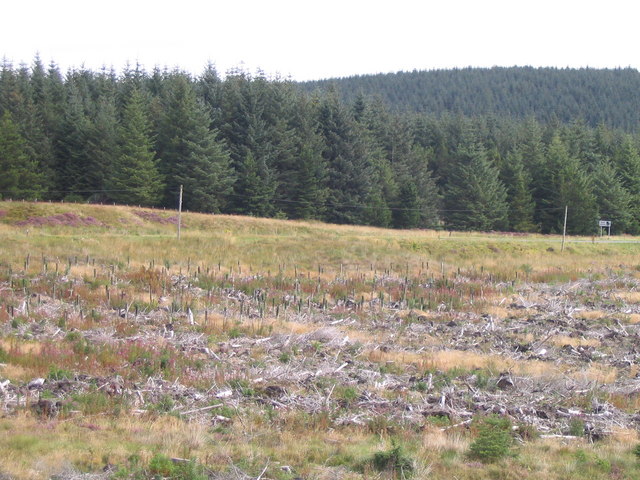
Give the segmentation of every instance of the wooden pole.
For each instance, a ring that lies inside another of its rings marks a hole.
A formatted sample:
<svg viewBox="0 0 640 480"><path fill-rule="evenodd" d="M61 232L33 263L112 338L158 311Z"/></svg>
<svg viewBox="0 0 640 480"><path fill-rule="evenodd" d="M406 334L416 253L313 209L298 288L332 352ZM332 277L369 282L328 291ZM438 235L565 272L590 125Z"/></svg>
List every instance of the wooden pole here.
<svg viewBox="0 0 640 480"><path fill-rule="evenodd" d="M183 185L180 185L179 196L178 214L177 233L177 239L180 240L181 230L181 215L182 207L183 189Z"/></svg>
<svg viewBox="0 0 640 480"><path fill-rule="evenodd" d="M561 251L564 251L565 240L566 236L567 216L568 210L568 206L565 206L564 222L563 231L563 236L562 240Z"/></svg>

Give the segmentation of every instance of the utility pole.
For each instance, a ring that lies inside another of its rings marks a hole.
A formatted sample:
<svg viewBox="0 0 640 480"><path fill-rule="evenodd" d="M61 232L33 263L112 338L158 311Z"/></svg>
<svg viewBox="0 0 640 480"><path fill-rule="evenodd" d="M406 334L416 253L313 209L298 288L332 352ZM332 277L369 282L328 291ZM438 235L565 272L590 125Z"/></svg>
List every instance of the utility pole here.
<svg viewBox="0 0 640 480"><path fill-rule="evenodd" d="M563 233L562 243L561 247L561 251L564 251L564 249L566 234L567 218L568 206L565 206L564 222Z"/></svg>
<svg viewBox="0 0 640 480"><path fill-rule="evenodd" d="M183 185L180 185L179 195L178 212L177 233L177 240L180 240L181 230L181 215L182 207L183 189Z"/></svg>

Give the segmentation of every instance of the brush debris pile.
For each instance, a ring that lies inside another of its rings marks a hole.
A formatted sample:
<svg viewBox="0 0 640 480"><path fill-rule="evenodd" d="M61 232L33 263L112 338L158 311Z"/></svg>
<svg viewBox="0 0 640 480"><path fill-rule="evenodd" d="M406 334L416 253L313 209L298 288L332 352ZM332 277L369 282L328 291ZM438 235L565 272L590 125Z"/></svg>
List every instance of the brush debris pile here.
<svg viewBox="0 0 640 480"><path fill-rule="evenodd" d="M640 428L639 374L640 304L632 300L639 284L633 275L586 278L557 285L526 280L502 282L480 273L437 279L428 270L413 278L403 274L340 271L340 275L281 270L277 275L259 274L193 265L173 269L110 264L74 258L63 264L43 258L40 266L27 259L23 271L6 271L0 286L0 405L6 414L27 407L43 417L80 416L101 411L122 411L135 415L167 414L222 425L237 421L248 411L326 413L333 427L382 425L389 429L435 425L442 429L463 428L476 416L492 413L509 417L521 431L553 436L586 436L596 441L617 428Z"/></svg>

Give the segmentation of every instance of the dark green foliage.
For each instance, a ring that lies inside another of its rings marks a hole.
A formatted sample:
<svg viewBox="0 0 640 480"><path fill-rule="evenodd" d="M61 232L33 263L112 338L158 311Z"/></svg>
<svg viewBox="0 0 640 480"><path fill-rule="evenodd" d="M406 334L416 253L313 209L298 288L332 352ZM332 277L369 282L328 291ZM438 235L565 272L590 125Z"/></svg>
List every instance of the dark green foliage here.
<svg viewBox="0 0 640 480"><path fill-rule="evenodd" d="M294 172L291 179L291 202L288 206L293 218L312 219L321 218L325 210L325 204L328 191L326 187L326 166L319 150L310 145L302 145L300 155L297 164L297 168ZM282 206L286 208L287 204Z"/></svg>
<svg viewBox="0 0 640 480"><path fill-rule="evenodd" d="M635 226L633 223L633 197L624 187L621 180L612 164L606 160L602 160L596 165L592 176L593 190L596 198L600 218L612 221L613 232L635 231Z"/></svg>
<svg viewBox="0 0 640 480"><path fill-rule="evenodd" d="M567 230L568 234L580 234L587 235L595 233L597 226L597 219L598 215L596 201L592 188L591 178L581 165L578 159L569 155L565 147L555 136L549 148L548 163L550 174L547 222L543 227L543 231L548 231L562 232L565 207L568 207Z"/></svg>
<svg viewBox="0 0 640 480"><path fill-rule="evenodd" d="M507 196L509 204L508 223L510 230L524 232L533 232L538 229L534 222L535 204L532 193L531 186L531 177L524 167L521 152L510 152L507 156L503 169L503 180L507 190Z"/></svg>
<svg viewBox="0 0 640 480"><path fill-rule="evenodd" d="M85 110L85 100L77 82L71 80L67 83L68 89L67 96L56 137L55 145L57 182L56 186L60 197L64 199L68 195L77 195L82 196L91 190L101 190L101 185L94 185L92 181L95 177L94 173L87 175L90 171L91 161L88 140L91 130L91 122Z"/></svg>
<svg viewBox="0 0 640 480"><path fill-rule="evenodd" d="M363 210L362 214L363 222L369 225L381 227L388 227L391 225L392 217L392 213L389 207L379 191L371 192L366 201L366 206Z"/></svg>
<svg viewBox="0 0 640 480"><path fill-rule="evenodd" d="M84 187L88 192L83 196L92 202L107 200L107 194L101 190L106 189L109 174L120 167L116 164L120 151L117 112L113 97L101 97L96 100L96 109L87 132L87 153L89 160L84 176Z"/></svg>
<svg viewBox="0 0 640 480"><path fill-rule="evenodd" d="M639 460L640 460L640 444L637 444L633 449L633 453L635 457Z"/></svg>
<svg viewBox="0 0 640 480"><path fill-rule="evenodd" d="M417 187L413 181L407 180L406 182L401 184L397 203L397 207L394 213L394 226L398 228L410 229L418 227L420 223L420 209L419 194Z"/></svg>
<svg viewBox="0 0 640 480"><path fill-rule="evenodd" d="M494 462L508 455L510 451L512 443L511 428L511 423L507 418L492 416L480 420L478 436L470 445L470 456L483 462Z"/></svg>
<svg viewBox="0 0 640 480"><path fill-rule="evenodd" d="M266 159L264 157L256 159L250 150L242 161L238 168L238 180L235 190L237 197L236 201L238 213L255 216L273 216L275 209L273 202L276 190L275 173L269 166Z"/></svg>
<svg viewBox="0 0 640 480"><path fill-rule="evenodd" d="M629 194L631 198L631 206L629 212L631 215L631 221L628 231L635 234L640 233L640 154L631 136L625 136L620 145L618 145L613 155L614 165L617 167L623 187Z"/></svg>
<svg viewBox="0 0 640 480"><path fill-rule="evenodd" d="M326 218L329 222L340 223L361 223L363 214L363 207L369 194L372 171L370 159L367 155L365 139L357 136L355 123L345 108L339 102L336 95L332 94L323 100L319 113L319 130L324 140L323 158L328 166L328 177L327 186L329 191Z"/></svg>
<svg viewBox="0 0 640 480"><path fill-rule="evenodd" d="M374 469L380 472L388 472L398 476L398 478L408 478L413 474L414 468L412 459L406 454L401 446L394 441L393 441L390 449L383 451L376 452L373 456L370 462Z"/></svg>
<svg viewBox="0 0 640 480"><path fill-rule="evenodd" d="M74 379L74 374L67 370L55 367L56 366L51 366L47 378L50 381L58 381L68 379Z"/></svg>
<svg viewBox="0 0 640 480"><path fill-rule="evenodd" d="M152 408L154 410L159 413L167 413L171 412L174 407L175 403L172 398L168 395L162 395L158 401Z"/></svg>
<svg viewBox="0 0 640 480"><path fill-rule="evenodd" d="M162 454L156 454L149 462L145 477L155 479L168 478L178 480L203 480L209 478L202 466L193 461L186 461L182 459L176 460Z"/></svg>
<svg viewBox="0 0 640 480"><path fill-rule="evenodd" d="M30 159L27 152L27 141L22 137L9 112L5 111L0 120L0 173L0 198L27 199L42 198L42 179L39 174L36 162Z"/></svg>
<svg viewBox="0 0 640 480"><path fill-rule="evenodd" d="M578 418L574 418L570 420L568 433L569 435L581 437L585 435L585 424L584 420Z"/></svg>
<svg viewBox="0 0 640 480"><path fill-rule="evenodd" d="M149 122L144 107L142 94L137 89L133 89L124 108L123 117L120 134L120 153L109 172L107 182L109 198L120 203L149 206L157 205L161 197L163 186L157 166Z"/></svg>
<svg viewBox="0 0 640 480"><path fill-rule="evenodd" d="M196 79L183 72L155 69L149 74L138 65L126 68L120 76L111 71L71 70L63 77L54 63L46 69L38 57L31 68L4 63L0 69L0 194L4 197L122 203L176 208L179 186L184 185L183 205L186 210L307 219L400 228L440 228L560 232L565 206L569 207L568 230L569 234L594 234L598 218L611 219L614 233L640 233L640 165L638 119L629 117L627 106L619 104L620 118L612 110L605 118L635 133L624 133L592 120L610 104L600 104L594 117L580 116L592 97L608 97L604 86L620 82L612 91L625 92L625 101L634 98L630 89L638 74L633 70L585 71L542 69L485 69L405 74L386 77L409 83L423 79L438 104L421 103L430 113L399 113L385 102L384 88L377 97L335 89L309 95L291 82L234 70L222 80L211 65ZM417 92L395 87L395 101L415 101ZM553 102L543 95L550 83L557 86ZM510 104L509 116L499 112ZM544 110L553 103L557 112Z"/></svg>
<svg viewBox="0 0 640 480"><path fill-rule="evenodd" d="M404 72L359 76L337 79L305 82L300 86L309 92L339 87L343 101L352 101L362 96L379 96L396 111L439 114L454 112L469 116L477 116L492 113L502 116L525 118L533 115L541 122L559 121L567 123L578 118L583 118L592 128L604 122L609 126L633 130L637 129L640 109L640 74L633 68L601 70L593 69L568 69L521 67L494 67Z"/></svg>
<svg viewBox="0 0 640 480"><path fill-rule="evenodd" d="M465 153L454 168L451 175L451 183L447 185L445 201L447 208L446 220L451 227L456 229L479 230L483 231L494 230L503 230L507 228L507 221L508 209L506 189L499 179L499 171L489 162L485 149L475 144L470 151Z"/></svg>
<svg viewBox="0 0 640 480"><path fill-rule="evenodd" d="M187 76L176 71L168 77L167 93L163 101L164 112L160 124L158 153L161 160L161 172L164 176L166 184L165 205L174 207L176 203L179 186L183 184L185 192L183 204L185 209L206 212L219 212L224 206L226 196L230 193L234 178L229 163L229 157L225 147L217 138L218 133L210 128L211 119L204 105L198 100L193 86Z"/></svg>

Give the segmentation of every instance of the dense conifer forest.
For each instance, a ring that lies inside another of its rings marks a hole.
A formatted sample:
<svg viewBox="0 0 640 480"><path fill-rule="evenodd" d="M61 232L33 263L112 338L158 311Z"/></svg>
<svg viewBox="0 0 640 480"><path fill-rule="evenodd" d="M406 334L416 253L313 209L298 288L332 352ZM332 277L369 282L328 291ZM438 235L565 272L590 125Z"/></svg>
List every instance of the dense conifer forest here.
<svg viewBox="0 0 640 480"><path fill-rule="evenodd" d="M580 119L594 128L601 123L628 131L635 131L640 121L640 73L634 69L568 69L521 67L496 67L390 73L306 82L301 85L309 92L316 90L325 91L333 86L338 86L342 100L350 102L356 99L358 95L378 96L394 111L434 114L453 113L469 116L492 114L503 117L524 118L531 116L544 123L559 121L565 123Z"/></svg>
<svg viewBox="0 0 640 480"><path fill-rule="evenodd" d="M614 233L640 233L640 138L638 131L640 84L636 70L477 69L383 75L305 84L235 70L221 76L212 65L196 76L177 70L125 68L121 74L107 68L97 72L81 68L65 72L36 58L31 66L3 63L0 76L0 190L1 198L102 202L176 208L179 185L184 185L184 208L191 210L405 228L437 228L539 232L558 232L567 205L569 234L593 234L599 219L612 220Z"/></svg>

